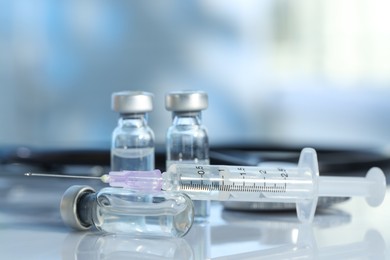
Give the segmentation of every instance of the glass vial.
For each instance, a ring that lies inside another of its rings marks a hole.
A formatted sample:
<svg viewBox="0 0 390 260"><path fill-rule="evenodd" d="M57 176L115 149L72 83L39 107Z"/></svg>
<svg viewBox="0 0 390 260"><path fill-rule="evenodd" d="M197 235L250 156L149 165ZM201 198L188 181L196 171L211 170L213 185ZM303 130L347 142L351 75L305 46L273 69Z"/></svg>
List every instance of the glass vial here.
<svg viewBox="0 0 390 260"><path fill-rule="evenodd" d="M202 125L201 116L201 111L206 109L208 106L208 97L207 93L200 91L180 91L176 92L167 93L165 100L165 106L168 111L172 111L172 124L167 131L166 142L166 154L167 158L166 165L167 170L172 163L184 163L209 164L209 145L207 132L206 128ZM209 216L210 206L210 201L194 201L195 209L195 217L198 219L206 218Z"/></svg>
<svg viewBox="0 0 390 260"><path fill-rule="evenodd" d="M111 169L115 171L128 170L154 170L154 134L152 130L148 125L147 120L148 112L153 111L153 97L152 93L125 91L112 94L112 109L120 114L118 125L114 130L112 135L111 156Z"/></svg>
<svg viewBox="0 0 390 260"><path fill-rule="evenodd" d="M79 185L75 185L67 189L64 194L61 201L60 208L61 216L65 224L77 230L87 230L94 226L99 230L110 233L130 234L135 236L148 237L182 237L188 232L192 225L194 217L194 210L192 201L187 195L179 193L167 192L145 193L135 192L127 189L107 187L97 193L91 187Z"/></svg>

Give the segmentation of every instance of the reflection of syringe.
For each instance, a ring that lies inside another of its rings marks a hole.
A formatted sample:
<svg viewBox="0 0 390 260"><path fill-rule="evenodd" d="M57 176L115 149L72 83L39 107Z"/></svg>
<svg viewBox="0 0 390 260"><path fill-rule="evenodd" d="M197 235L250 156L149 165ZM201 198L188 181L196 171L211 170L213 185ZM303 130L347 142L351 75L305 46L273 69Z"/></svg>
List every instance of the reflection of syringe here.
<svg viewBox="0 0 390 260"><path fill-rule="evenodd" d="M352 243L342 243L330 246L318 247L317 242L310 225L305 227L300 227L295 229L296 232L294 236L298 241L295 243L283 245L271 248L258 250L250 252L238 253L212 258L214 260L251 259L334 259L386 259L386 244L381 234L375 230L370 230L366 232L363 240Z"/></svg>
<svg viewBox="0 0 390 260"><path fill-rule="evenodd" d="M122 187L135 190L148 191L156 190L177 191L185 193L193 199L199 200L242 201L277 202L296 202L298 218L304 222L312 222L319 196L340 197L360 196L366 198L367 203L371 206L379 206L383 201L386 190L386 179L381 169L375 167L370 169L365 177L319 177L317 157L315 150L310 148L304 148L301 153L298 166L294 168L271 168L236 166L227 166L184 164L172 164L167 171L162 174L159 170L149 171L133 171L111 172L100 177L81 176L82 177L99 179L113 187ZM27 173L28 176L77 177L79 176L54 175Z"/></svg>

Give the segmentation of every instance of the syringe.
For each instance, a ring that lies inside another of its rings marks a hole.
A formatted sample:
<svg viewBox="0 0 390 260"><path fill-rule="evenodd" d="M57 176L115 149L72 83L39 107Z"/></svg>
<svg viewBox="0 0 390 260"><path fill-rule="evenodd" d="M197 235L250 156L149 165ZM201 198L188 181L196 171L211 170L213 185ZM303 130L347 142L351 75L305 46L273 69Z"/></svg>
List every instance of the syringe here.
<svg viewBox="0 0 390 260"><path fill-rule="evenodd" d="M210 165L182 164L172 164L167 171L161 174L160 170L146 171L131 171L111 172L107 175L99 177L58 175L27 173L28 176L75 177L83 177L99 179L113 187L120 187L143 191L163 190L168 191L177 191L185 193L195 200L243 201L264 202L292 202L296 203L297 214L300 221L305 222L312 222L317 204L318 197L322 196L333 197L350 197L357 196L364 197L370 206L378 206L383 202L386 191L386 180L382 170L376 167L370 169L365 177L341 177L319 176L318 164L316 152L313 148L304 148L300 155L298 166L289 168L281 167L269 168L257 167Z"/></svg>

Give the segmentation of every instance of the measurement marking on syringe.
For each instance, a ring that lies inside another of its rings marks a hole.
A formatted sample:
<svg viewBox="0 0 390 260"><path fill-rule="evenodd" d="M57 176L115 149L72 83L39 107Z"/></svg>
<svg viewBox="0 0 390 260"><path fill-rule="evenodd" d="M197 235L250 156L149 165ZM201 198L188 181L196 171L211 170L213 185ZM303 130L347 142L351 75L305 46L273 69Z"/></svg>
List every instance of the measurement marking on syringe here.
<svg viewBox="0 0 390 260"><path fill-rule="evenodd" d="M276 184L273 186L265 186L267 187L261 186L251 186L233 185L222 185L224 186L209 184L196 184L190 183L192 184L183 184L179 187L183 190L190 190L211 191L224 191L231 192L229 191L244 192L265 192L282 193L286 192L286 186L276 186Z"/></svg>

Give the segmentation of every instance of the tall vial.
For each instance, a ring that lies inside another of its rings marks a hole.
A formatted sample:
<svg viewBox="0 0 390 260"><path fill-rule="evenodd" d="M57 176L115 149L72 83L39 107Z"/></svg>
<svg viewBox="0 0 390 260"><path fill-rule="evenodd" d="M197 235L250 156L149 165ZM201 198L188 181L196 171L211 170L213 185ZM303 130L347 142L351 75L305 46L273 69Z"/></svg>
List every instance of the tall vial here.
<svg viewBox="0 0 390 260"><path fill-rule="evenodd" d="M207 93L200 91L180 91L176 92L167 93L165 100L165 106L168 111L172 111L172 124L167 131L166 142L166 154L167 158L166 165L167 169L172 163L184 163L209 164L209 144L207 130L202 124L201 111L207 109L208 105L208 97ZM210 206L210 201L194 201L195 209L195 217L198 219L206 218L209 216Z"/></svg>
<svg viewBox="0 0 390 260"><path fill-rule="evenodd" d="M116 92L112 94L112 109L120 114L117 127L114 130L112 135L111 156L111 169L116 171L129 170L154 170L154 134L152 130L148 125L148 112L153 111L153 94L146 92L132 91Z"/></svg>

